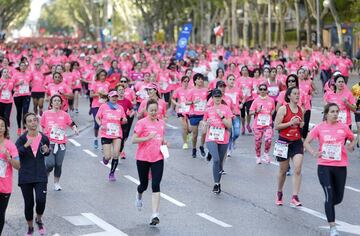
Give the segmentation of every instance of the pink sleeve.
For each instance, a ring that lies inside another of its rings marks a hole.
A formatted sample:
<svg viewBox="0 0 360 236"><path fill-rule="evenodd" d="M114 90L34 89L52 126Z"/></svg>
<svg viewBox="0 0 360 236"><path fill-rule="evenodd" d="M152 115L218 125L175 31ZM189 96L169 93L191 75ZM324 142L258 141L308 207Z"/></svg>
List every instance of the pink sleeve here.
<svg viewBox="0 0 360 236"><path fill-rule="evenodd" d="M41 118L40 122L40 126L44 129L46 124L46 113L44 113Z"/></svg>
<svg viewBox="0 0 360 236"><path fill-rule="evenodd" d="M205 111L203 119L205 121L207 121L208 117L209 119L208 111Z"/></svg>
<svg viewBox="0 0 360 236"><path fill-rule="evenodd" d="M17 148L16 148L15 144L10 141L9 144L8 151L12 158L17 157L19 156Z"/></svg>
<svg viewBox="0 0 360 236"><path fill-rule="evenodd" d="M141 135L141 134L143 130L143 124L142 123L144 122L139 121L141 122L137 122L134 129L134 134L135 132L138 136Z"/></svg>
<svg viewBox="0 0 360 236"><path fill-rule="evenodd" d="M174 99L178 99L178 89L174 91L173 96Z"/></svg>
<svg viewBox="0 0 360 236"><path fill-rule="evenodd" d="M138 109L138 113L141 113L145 108L145 106L146 100L143 100L140 104L139 108Z"/></svg>
<svg viewBox="0 0 360 236"><path fill-rule="evenodd" d="M352 131L353 130L349 130L351 129L346 125L344 125L345 130L347 138L348 139L351 141L355 140L354 139L354 135Z"/></svg>
<svg viewBox="0 0 360 236"><path fill-rule="evenodd" d="M319 130L318 132L319 128L319 125L316 126L310 131L308 136L310 136L310 138L314 139L318 139L319 135Z"/></svg>
<svg viewBox="0 0 360 236"><path fill-rule="evenodd" d="M64 113L66 114L66 123L69 127L71 125L73 121L72 121L71 117L68 113Z"/></svg>
<svg viewBox="0 0 360 236"><path fill-rule="evenodd" d="M234 116L233 113L229 107L226 107L226 112L225 117L228 118L232 118Z"/></svg>
<svg viewBox="0 0 360 236"><path fill-rule="evenodd" d="M350 104L354 105L355 103L356 105L356 101L354 97L351 93L350 91L349 94L348 98L349 97L348 99Z"/></svg>
<svg viewBox="0 0 360 236"><path fill-rule="evenodd" d="M103 112L103 106L101 105L96 115L96 117L98 117L101 121L102 118L103 113L102 115Z"/></svg>

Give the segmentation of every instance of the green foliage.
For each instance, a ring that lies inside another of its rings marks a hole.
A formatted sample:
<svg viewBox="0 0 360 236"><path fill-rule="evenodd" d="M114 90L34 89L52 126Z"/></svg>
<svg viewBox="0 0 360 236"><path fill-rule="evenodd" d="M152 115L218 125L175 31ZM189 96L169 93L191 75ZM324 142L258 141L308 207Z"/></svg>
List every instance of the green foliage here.
<svg viewBox="0 0 360 236"><path fill-rule="evenodd" d="M0 0L0 30L2 29L19 28L23 25L30 11L30 0Z"/></svg>

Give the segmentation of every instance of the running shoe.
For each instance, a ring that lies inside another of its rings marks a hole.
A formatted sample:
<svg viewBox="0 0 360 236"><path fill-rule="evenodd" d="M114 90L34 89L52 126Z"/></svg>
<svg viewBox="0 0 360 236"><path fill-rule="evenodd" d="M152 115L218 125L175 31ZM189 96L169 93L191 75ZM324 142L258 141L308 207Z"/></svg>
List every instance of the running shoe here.
<svg viewBox="0 0 360 236"><path fill-rule="evenodd" d="M275 202L277 206L282 206L283 204L283 199L282 201L283 193L281 192L277 192L277 195L276 202Z"/></svg>
<svg viewBox="0 0 360 236"><path fill-rule="evenodd" d="M261 164L261 158L260 157L256 157L256 164Z"/></svg>
<svg viewBox="0 0 360 236"><path fill-rule="evenodd" d="M36 223L38 227L38 231L40 235L45 235L46 232L43 222L40 220L35 219L35 223Z"/></svg>
<svg viewBox="0 0 360 236"><path fill-rule="evenodd" d="M205 158L206 154L203 146L201 146L199 147L201 155L201 156Z"/></svg>
<svg viewBox="0 0 360 236"><path fill-rule="evenodd" d="M227 153L227 157L231 157L232 153L232 149L228 149Z"/></svg>
<svg viewBox="0 0 360 236"><path fill-rule="evenodd" d="M219 194L221 193L221 189L220 184L215 184L212 191L214 192L212 193Z"/></svg>
<svg viewBox="0 0 360 236"><path fill-rule="evenodd" d="M62 189L62 188L59 183L54 183L54 190L57 191L61 191Z"/></svg>
<svg viewBox="0 0 360 236"><path fill-rule="evenodd" d="M331 228L330 226L330 236L339 236L339 234L337 230L336 226L332 226Z"/></svg>
<svg viewBox="0 0 360 236"><path fill-rule="evenodd" d="M244 125L241 129L241 134L244 135L245 133L245 129Z"/></svg>
<svg viewBox="0 0 360 236"><path fill-rule="evenodd" d="M249 124L246 126L246 127L249 133L252 133L252 130Z"/></svg>
<svg viewBox="0 0 360 236"><path fill-rule="evenodd" d="M184 150L188 149L189 148L187 143L184 143L182 147Z"/></svg>
<svg viewBox="0 0 360 236"><path fill-rule="evenodd" d="M116 181L116 178L114 173L110 173L109 176L109 181L112 182Z"/></svg>
<svg viewBox="0 0 360 236"><path fill-rule="evenodd" d="M98 140L96 139L95 138L94 142L93 146L94 144L94 149L98 149L99 145L98 147Z"/></svg>
<svg viewBox="0 0 360 236"><path fill-rule="evenodd" d="M192 157L195 158L196 158L196 149L193 149L192 152Z"/></svg>
<svg viewBox="0 0 360 236"><path fill-rule="evenodd" d="M22 132L22 130L23 129L19 128L17 130L17 135L20 136L21 136Z"/></svg>
<svg viewBox="0 0 360 236"><path fill-rule="evenodd" d="M158 217L154 217L151 219L150 226L155 226L160 223L160 221Z"/></svg>
<svg viewBox="0 0 360 236"><path fill-rule="evenodd" d="M289 167L286 173L287 176L291 176L292 174L290 166Z"/></svg>
<svg viewBox="0 0 360 236"><path fill-rule="evenodd" d="M78 114L79 112L79 110L77 109L75 109L75 113Z"/></svg>
<svg viewBox="0 0 360 236"><path fill-rule="evenodd" d="M212 156L209 151L206 158L207 161L211 161L212 157Z"/></svg>
<svg viewBox="0 0 360 236"><path fill-rule="evenodd" d="M224 175L228 174L227 173L226 171L222 170L219 172L219 174Z"/></svg>
<svg viewBox="0 0 360 236"><path fill-rule="evenodd" d="M110 161L104 158L106 157L103 157L103 161L102 159L104 165L107 165L109 162Z"/></svg>
<svg viewBox="0 0 360 236"><path fill-rule="evenodd" d="M34 228L32 227L30 227L32 228L28 227L28 230L26 234L24 235L27 236L32 236L34 232Z"/></svg>
<svg viewBox="0 0 360 236"><path fill-rule="evenodd" d="M271 159L268 153L264 153L264 158L266 162L266 163L270 164L271 163Z"/></svg>
<svg viewBox="0 0 360 236"><path fill-rule="evenodd" d="M126 159L126 155L124 151L123 150L120 154L121 159Z"/></svg>
<svg viewBox="0 0 360 236"><path fill-rule="evenodd" d="M139 198L139 193L136 193L135 205L138 210L138 211L142 211L141 210L143 206L142 199Z"/></svg>
<svg viewBox="0 0 360 236"><path fill-rule="evenodd" d="M298 207L302 206L302 204L299 200L298 196L296 195L294 195L291 200L290 205L290 206L295 208Z"/></svg>

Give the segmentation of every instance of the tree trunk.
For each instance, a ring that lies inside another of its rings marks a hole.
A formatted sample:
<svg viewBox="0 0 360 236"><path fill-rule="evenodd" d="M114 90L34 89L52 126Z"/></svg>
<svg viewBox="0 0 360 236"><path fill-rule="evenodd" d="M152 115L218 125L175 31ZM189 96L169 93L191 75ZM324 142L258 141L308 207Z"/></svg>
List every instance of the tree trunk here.
<svg viewBox="0 0 360 236"><path fill-rule="evenodd" d="M249 4L248 0L245 0L244 5L244 16L243 33L243 46L246 48L250 47L249 46L249 39L248 35L249 29Z"/></svg>
<svg viewBox="0 0 360 236"><path fill-rule="evenodd" d="M296 24L297 26L296 31L297 41L297 45L300 46L300 26L301 28L300 23L301 25L300 21L300 17L299 4L299 0L295 0L295 8Z"/></svg>
<svg viewBox="0 0 360 236"><path fill-rule="evenodd" d="M307 39L306 43L307 41L307 46L310 47L311 47L311 27L310 18L309 14L307 14L306 19L306 31Z"/></svg>
<svg viewBox="0 0 360 236"><path fill-rule="evenodd" d="M252 45L250 46L255 47L258 43L258 37L256 37L257 33L257 20L260 19L255 16L259 15L255 12L252 16L251 26L252 28L252 33L251 35ZM257 11L256 9L255 11Z"/></svg>
<svg viewBox="0 0 360 236"><path fill-rule="evenodd" d="M237 7L237 0L232 0L231 3L231 16L232 22L231 27L232 25L231 32L232 32L231 43L233 45L238 45L238 40L237 23L236 9Z"/></svg>
<svg viewBox="0 0 360 236"><path fill-rule="evenodd" d="M340 21L338 13L335 7L334 2L333 0L329 0L329 8L334 19L337 30L338 37L339 41L339 49L342 50L343 50L343 45L344 47L342 35L341 29L342 30Z"/></svg>
<svg viewBox="0 0 360 236"><path fill-rule="evenodd" d="M269 0L268 3L268 20L267 35L267 45L270 49L272 43L271 30L271 25L272 21L271 12L272 12L271 7L271 0Z"/></svg>
<svg viewBox="0 0 360 236"><path fill-rule="evenodd" d="M200 36L201 34L200 42L203 43L204 43L204 16L205 12L204 11L204 0L200 0Z"/></svg>
<svg viewBox="0 0 360 236"><path fill-rule="evenodd" d="M258 13L259 11L259 18L258 16L259 20L259 46L260 44L262 48L264 45L264 20L262 7L260 6Z"/></svg>
<svg viewBox="0 0 360 236"><path fill-rule="evenodd" d="M280 45L283 45L285 41L285 21L284 16L285 14L284 9L282 3L279 4L280 13L279 11L280 15L279 14L280 22Z"/></svg>

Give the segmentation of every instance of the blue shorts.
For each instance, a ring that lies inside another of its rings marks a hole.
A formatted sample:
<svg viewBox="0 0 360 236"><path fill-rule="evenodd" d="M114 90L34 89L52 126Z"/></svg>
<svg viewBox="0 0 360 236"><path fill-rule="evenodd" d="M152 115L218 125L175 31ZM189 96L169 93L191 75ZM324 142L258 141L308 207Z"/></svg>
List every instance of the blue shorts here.
<svg viewBox="0 0 360 236"><path fill-rule="evenodd" d="M203 115L191 115L190 117L189 115L189 120L191 125L194 126L198 126L201 120L202 122L203 118Z"/></svg>

